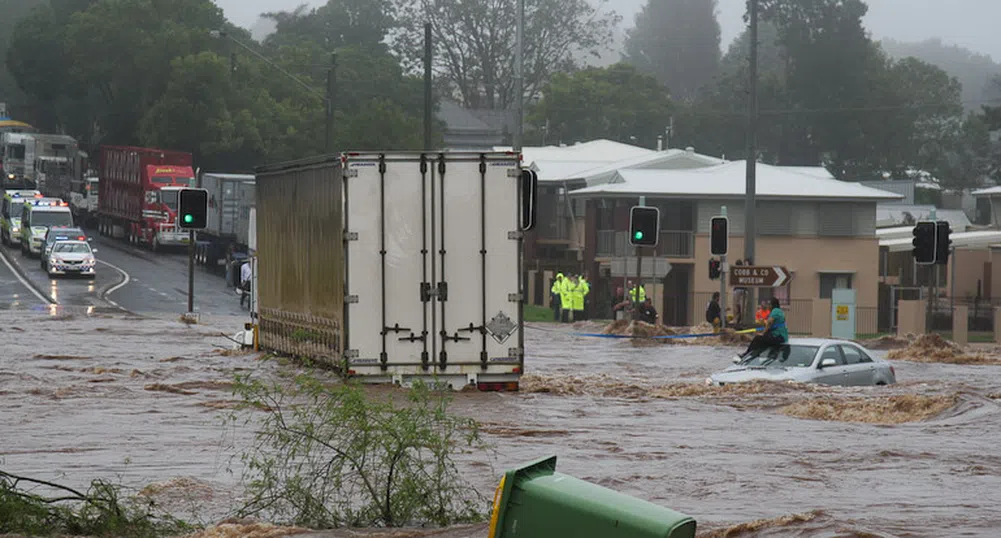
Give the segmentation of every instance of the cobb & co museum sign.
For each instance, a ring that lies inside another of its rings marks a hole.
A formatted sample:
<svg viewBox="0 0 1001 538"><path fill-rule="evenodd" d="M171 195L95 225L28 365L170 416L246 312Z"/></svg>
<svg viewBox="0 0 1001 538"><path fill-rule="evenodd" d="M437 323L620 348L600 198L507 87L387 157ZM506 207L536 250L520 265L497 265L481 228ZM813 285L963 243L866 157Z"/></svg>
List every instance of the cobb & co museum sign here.
<svg viewBox="0 0 1001 538"><path fill-rule="evenodd" d="M735 287L779 287L787 284L790 280L790 276L788 271L785 267L777 266L742 266L730 265L730 271L731 285Z"/></svg>

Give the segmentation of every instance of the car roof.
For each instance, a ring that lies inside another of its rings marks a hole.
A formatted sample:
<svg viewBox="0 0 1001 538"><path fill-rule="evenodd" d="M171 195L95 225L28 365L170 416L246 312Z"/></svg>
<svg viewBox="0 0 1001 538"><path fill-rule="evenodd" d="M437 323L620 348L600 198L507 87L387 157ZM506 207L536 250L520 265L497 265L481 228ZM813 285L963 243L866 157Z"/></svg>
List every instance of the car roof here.
<svg viewBox="0 0 1001 538"><path fill-rule="evenodd" d="M847 344L860 345L855 342L849 340L829 338L791 338L788 343L791 345L822 346L833 344Z"/></svg>

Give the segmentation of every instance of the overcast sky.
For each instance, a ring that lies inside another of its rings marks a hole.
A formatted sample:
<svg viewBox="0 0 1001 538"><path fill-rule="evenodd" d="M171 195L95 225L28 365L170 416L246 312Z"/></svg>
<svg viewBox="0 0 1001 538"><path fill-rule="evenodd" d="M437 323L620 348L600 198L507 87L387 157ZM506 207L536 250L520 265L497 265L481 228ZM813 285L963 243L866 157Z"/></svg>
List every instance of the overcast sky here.
<svg viewBox="0 0 1001 538"><path fill-rule="evenodd" d="M996 31L997 21L1001 20L1001 0L868 0L870 10L866 20L867 27L877 39L890 38L902 41L918 41L938 36L945 42L964 46L972 50L990 55L997 61L1001 61L1001 38ZM228 18L238 25L249 28L255 23L259 14L266 11L291 10L304 3L314 6L322 5L326 0L215 0L224 10ZM719 0L720 20L723 32L724 48L743 28L742 17L746 0ZM623 26L632 26L635 14L647 0L609 0L609 5L624 17Z"/></svg>

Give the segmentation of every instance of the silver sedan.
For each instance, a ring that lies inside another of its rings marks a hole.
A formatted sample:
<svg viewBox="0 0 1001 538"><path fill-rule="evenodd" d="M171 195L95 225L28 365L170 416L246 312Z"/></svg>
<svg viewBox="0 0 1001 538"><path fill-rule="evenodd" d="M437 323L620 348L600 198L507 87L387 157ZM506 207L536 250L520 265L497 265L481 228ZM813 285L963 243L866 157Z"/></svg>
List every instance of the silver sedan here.
<svg viewBox="0 0 1001 538"><path fill-rule="evenodd" d="M734 365L707 378L705 384L719 386L727 384L761 380L772 381L785 381L846 386L888 385L896 383L895 370L889 362L873 357L869 351L854 342L830 339L790 339L789 343L758 350L741 359L735 358Z"/></svg>

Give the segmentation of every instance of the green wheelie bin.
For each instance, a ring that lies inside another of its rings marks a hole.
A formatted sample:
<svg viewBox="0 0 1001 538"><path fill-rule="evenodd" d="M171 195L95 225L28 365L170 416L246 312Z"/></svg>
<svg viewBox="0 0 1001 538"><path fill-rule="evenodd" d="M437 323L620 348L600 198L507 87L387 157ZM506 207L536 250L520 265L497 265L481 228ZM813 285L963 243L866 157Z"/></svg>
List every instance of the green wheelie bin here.
<svg viewBox="0 0 1001 538"><path fill-rule="evenodd" d="M550 456L506 472L495 493L488 538L695 538L696 522L693 518L662 507L555 471L557 457Z"/></svg>

